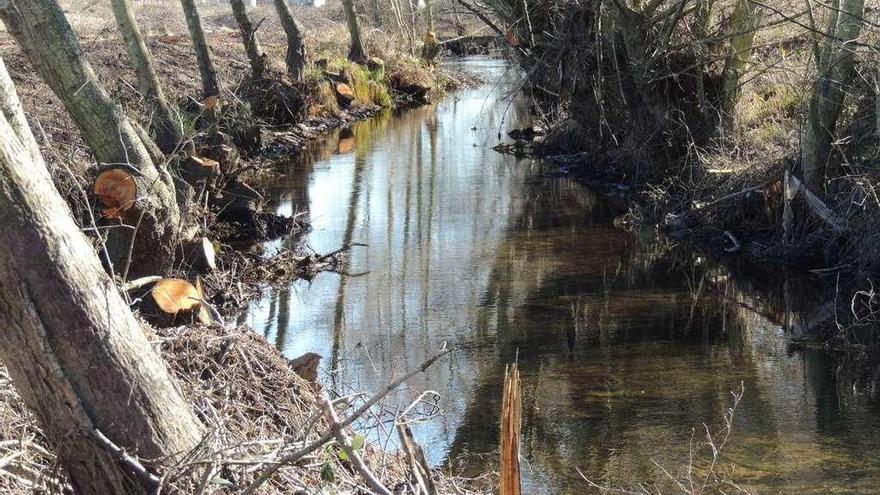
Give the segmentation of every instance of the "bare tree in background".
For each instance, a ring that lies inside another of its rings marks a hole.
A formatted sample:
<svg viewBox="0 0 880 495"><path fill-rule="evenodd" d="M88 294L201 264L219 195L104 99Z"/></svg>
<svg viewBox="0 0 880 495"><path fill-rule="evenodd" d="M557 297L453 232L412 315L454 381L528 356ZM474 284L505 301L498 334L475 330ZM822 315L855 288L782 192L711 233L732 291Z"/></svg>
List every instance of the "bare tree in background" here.
<svg viewBox="0 0 880 495"><path fill-rule="evenodd" d="M130 60L136 74L139 88L146 100L153 116L151 121L156 137L157 143L163 154L173 152L182 140L182 130L179 120L174 114L166 99L161 85L154 69L153 59L134 17L129 0L111 0L112 9L123 38Z"/></svg>
<svg viewBox="0 0 880 495"><path fill-rule="evenodd" d="M274 0L275 7L281 23L286 35L287 41L286 66L289 77L294 81L300 81L303 77L307 57L301 27L292 14L286 0Z"/></svg>
<svg viewBox="0 0 880 495"><path fill-rule="evenodd" d="M733 124L735 113L735 107L741 92L741 77L747 68L751 58L756 30L760 22L760 12L755 3L749 0L737 0L735 8L730 23L730 30L732 34L730 42L730 52L725 63L722 74L722 92L720 104L723 125L729 128Z"/></svg>
<svg viewBox="0 0 880 495"><path fill-rule="evenodd" d="M423 48L422 47L421 58L432 64L439 52L439 46L435 29L433 9L433 5L431 0L425 0L426 21L427 23L426 31Z"/></svg>
<svg viewBox="0 0 880 495"><path fill-rule="evenodd" d="M262 48L256 36L256 29L250 19L243 1L241 0L230 0L231 5L235 18L240 30L245 50L249 60L253 77L258 78L262 77L265 71L267 62L267 57Z"/></svg>
<svg viewBox="0 0 880 495"><path fill-rule="evenodd" d="M348 56L349 59L356 62L363 62L366 58L365 52L362 44L360 28L355 5L353 0L342 0L351 39L350 44L350 48Z"/></svg>
<svg viewBox="0 0 880 495"><path fill-rule="evenodd" d="M161 163L156 163L148 150L155 146L144 132L138 132L138 126L124 115L120 106L113 101L99 82L94 70L83 55L82 48L56 0L18 0L0 4L0 17L41 77L62 101L100 163L131 168L138 192L138 199L122 220L127 224L107 229L106 247L112 264L121 272L130 265L132 276L162 274L169 268L173 258L180 218L173 180Z"/></svg>
<svg viewBox="0 0 880 495"><path fill-rule="evenodd" d="M212 97L219 98L221 86L217 74L216 68L213 62L211 51L201 21L201 17L195 4L194 0L180 0L184 11L189 32L193 43L202 82L202 96L208 103ZM215 110L213 107L208 110Z"/></svg>
<svg viewBox="0 0 880 495"><path fill-rule="evenodd" d="M157 353L104 271L92 247L73 220L70 209L55 188L31 133L4 63L0 59L0 226L0 326L0 359L8 369L17 390L35 414L77 493L152 493L155 476L147 472L138 472L111 450L115 445L142 459L174 461L197 445L202 430L190 406L186 403Z"/></svg>
<svg viewBox="0 0 880 495"><path fill-rule="evenodd" d="M842 110L846 88L853 79L854 52L851 43L859 37L864 9L864 0L832 0L827 27L821 48L817 50L817 66L818 78L812 91L802 144L801 158L805 183L813 192L823 192L829 162L838 118Z"/></svg>

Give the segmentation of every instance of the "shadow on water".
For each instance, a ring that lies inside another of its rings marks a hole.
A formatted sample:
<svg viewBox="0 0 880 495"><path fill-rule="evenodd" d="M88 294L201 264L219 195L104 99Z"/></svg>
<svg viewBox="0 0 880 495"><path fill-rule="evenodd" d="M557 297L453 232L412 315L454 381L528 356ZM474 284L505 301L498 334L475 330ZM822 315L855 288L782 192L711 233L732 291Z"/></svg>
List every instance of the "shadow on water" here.
<svg viewBox="0 0 880 495"><path fill-rule="evenodd" d="M575 467L600 483L617 486L660 479L655 462L676 471L686 465L691 434L702 436L702 423L719 424L735 390L745 387L727 460L736 464L733 479L760 492L866 493L880 481L880 403L877 398L880 363L875 358L790 348L787 336L828 316L826 295L809 293L809 283L766 281L758 291L696 255L684 252L650 233L628 233L613 226L623 208L546 169L542 162L499 155L490 149L502 133L527 118L527 102L502 96L515 87L516 78L498 61L471 58L463 63L493 83L451 96L434 105L383 115L317 142L291 163L284 179L274 186L278 211L288 214L307 208L313 227L308 246L323 253L357 242L341 274L324 273L277 292L251 307L246 320L292 358L309 351L323 354L325 383L339 392L376 389L397 372L420 363L446 342L461 349L414 381L410 390L390 399L403 408L420 390L438 391L443 414L413 428L433 463L472 473L494 466L503 366L519 356L524 388L523 452L528 493L582 493L587 490Z"/></svg>

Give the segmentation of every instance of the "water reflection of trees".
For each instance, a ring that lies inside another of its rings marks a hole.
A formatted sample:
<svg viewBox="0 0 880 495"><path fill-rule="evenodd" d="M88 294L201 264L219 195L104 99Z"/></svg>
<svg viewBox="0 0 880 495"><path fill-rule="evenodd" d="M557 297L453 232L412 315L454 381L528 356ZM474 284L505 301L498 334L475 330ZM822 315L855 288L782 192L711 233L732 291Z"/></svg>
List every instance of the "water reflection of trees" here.
<svg viewBox="0 0 880 495"><path fill-rule="evenodd" d="M519 352L526 396L524 448L535 485L555 494L554 477L568 478L570 493L583 487L572 467L579 466L596 479L614 482L653 472L652 457L675 468L685 455L691 427L718 420L741 381L747 390L736 425L740 446L731 451L746 481L806 488L827 473L820 468L824 462L842 469L880 470L875 462L856 458L859 451L877 450L877 362L859 357L867 366L851 366L856 357L787 349L781 326L808 327L823 300L788 288L749 287L706 261L686 254L650 233L630 234L612 227L610 220L621 211L567 180L546 178L540 162L501 159L489 149L469 149L471 136L484 141L496 129L480 128L469 134L471 122L458 117L474 110L465 104L451 103L439 127L436 106L406 112L401 118L383 118L356 125L291 167L302 174L287 173L284 201L309 204L309 181L316 160L344 163L349 196L336 207L341 224L338 243L367 242L371 248L352 252L342 271L370 272L363 277L339 276L326 307L327 336L333 380L367 389L381 385L395 371L423 359L446 340L473 346L430 370L414 387L441 389L451 418L440 426L417 427L417 435L428 446L450 443L452 454L494 450L502 369ZM294 336L289 321L297 305L290 290L274 294L266 327L281 347ZM343 367L341 363L359 348L369 353L360 366ZM489 105L485 121L497 122L504 106Z"/></svg>
<svg viewBox="0 0 880 495"><path fill-rule="evenodd" d="M573 466L612 485L655 479L654 460L674 468L687 463L690 428L720 420L730 401L730 392L743 384L747 392L735 425L743 440L730 451L730 459L747 467L740 469L743 482L813 491L828 471L816 469L827 461L880 475L880 462L866 461L859 453L877 448L877 442L856 432L878 431L876 388L880 365L852 367L849 359L814 350L792 353L781 328L786 323L799 334L816 316L815 294L771 294L735 283L725 271L654 238L631 236L607 226L614 213L567 181L527 180L522 214L512 221L505 241L498 249L481 305L477 329L497 342L496 361L478 363L476 385L452 445L451 455L492 450L496 445L502 366L519 355L526 395L524 446L535 490L548 493L580 493L584 486ZM590 234L570 228L573 220L583 216ZM566 480L558 487L547 472ZM553 246L543 244L544 236L553 236ZM849 377L853 369L866 370Z"/></svg>

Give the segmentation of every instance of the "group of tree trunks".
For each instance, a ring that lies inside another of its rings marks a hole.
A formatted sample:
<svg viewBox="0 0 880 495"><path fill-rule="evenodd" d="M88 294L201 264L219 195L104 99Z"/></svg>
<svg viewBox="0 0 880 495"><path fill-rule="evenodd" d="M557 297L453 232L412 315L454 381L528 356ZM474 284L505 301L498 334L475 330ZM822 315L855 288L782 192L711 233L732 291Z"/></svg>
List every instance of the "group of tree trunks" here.
<svg viewBox="0 0 880 495"><path fill-rule="evenodd" d="M155 477L132 467L121 452L135 457L150 471L158 471L195 447L204 430L126 303L113 277L151 281L143 304L175 319L182 314L209 321L200 282L144 276L169 273L173 260L183 258L197 273L215 268L213 245L205 238L188 239L181 211L186 205L188 184L173 179L164 157L182 150L188 157L181 168L192 182L218 177L221 164L186 147L180 118L168 102L128 0L111 0L112 8L140 89L149 107L153 137L127 116L100 83L57 0L21 0L0 3L0 17L34 68L63 103L98 161L93 191L108 222L100 254L94 250L53 183L1 58L0 63L0 225L0 324L0 362L7 367L20 394L39 420L78 493L148 493ZM215 122L222 109L222 88L194 0L181 0L201 76L204 114ZM288 40L287 73L293 82L301 80L306 62L302 31L284 0L274 2ZM265 76L268 64L242 0L230 0L255 79ZM352 56L364 59L357 19L351 17Z"/></svg>
<svg viewBox="0 0 880 495"><path fill-rule="evenodd" d="M164 362L151 347L144 332L101 265L97 255L76 224L67 204L57 191L28 126L5 66L0 62L0 221L4 227L0 234L0 308L0 360L7 368L19 392L41 423L77 493L145 493L151 489L117 458L115 445L142 459L172 461L195 447L202 434L201 425L169 375Z"/></svg>
<svg viewBox="0 0 880 495"><path fill-rule="evenodd" d="M5 68L0 58L0 225L0 324L0 362L7 367L19 392L40 421L77 493L146 493L156 489L154 475L195 447L204 430L129 308L123 293L138 290L142 314L155 313L159 322L178 323L184 318L214 321L199 282L163 277L178 259L198 274L215 269L214 247L208 239L195 236L181 212L187 210L193 184L217 187L217 201L224 208L252 208L260 194L224 175L239 154L215 127L223 112L222 88L195 0L181 0L202 83L202 114L213 136L201 155L184 135L180 117L166 97L147 44L135 20L129 0L111 0L112 9L149 112L152 135L127 116L100 83L57 0L18 0L0 3L0 18L37 72L59 98L93 151L97 164L93 193L103 207L102 248L96 253L53 183ZM274 1L287 41L287 77L294 84L302 79L307 60L302 31L285 0ZM270 65L242 0L230 0L255 80L274 76L266 72ZM351 59L366 61L353 2L346 0L346 14L351 34ZM167 168L169 158L181 153L186 157L179 162L184 181L174 179ZM138 459L143 466L132 466L125 455Z"/></svg>

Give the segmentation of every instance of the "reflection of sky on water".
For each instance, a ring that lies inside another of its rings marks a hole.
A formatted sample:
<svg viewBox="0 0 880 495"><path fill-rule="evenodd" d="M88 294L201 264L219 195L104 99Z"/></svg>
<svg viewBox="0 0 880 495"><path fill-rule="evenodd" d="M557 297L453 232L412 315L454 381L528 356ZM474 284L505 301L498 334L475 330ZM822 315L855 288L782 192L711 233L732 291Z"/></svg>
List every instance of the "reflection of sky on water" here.
<svg viewBox="0 0 880 495"><path fill-rule="evenodd" d="M547 177L542 163L497 154L489 147L526 112L524 101L499 98L515 78L510 74L501 83L460 92L433 105L376 118L318 143L291 164L290 174L276 185L279 211L288 214L307 207L313 228L307 244L318 253L330 252L349 242L368 244L352 249L345 276L322 272L312 282L300 281L252 306L247 321L292 357L311 351L323 354L324 383L342 390L376 390L398 372L421 363L445 342L463 348L410 383L414 392L394 398L401 407L415 393L429 388L441 393L444 416L414 428L433 463L442 463L448 454L483 453L495 450L502 370L519 352L524 384L524 454L528 493L581 493L584 487L573 467L606 484L655 479L654 460L675 469L685 460L692 427L719 423L731 393L744 383L747 391L738 415L731 459L737 462L739 479L765 491L865 493L880 477L880 462L874 457L880 437L876 401L864 376L840 377L838 361L820 352L792 353L786 348L778 306L728 282L726 274L693 256L682 256L660 241L623 232L611 224L618 211L566 178ZM467 62L489 80L502 75L505 68L490 60Z"/></svg>

